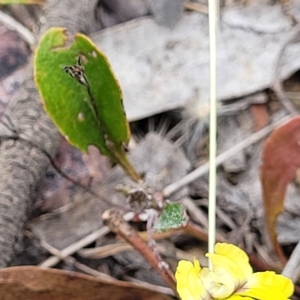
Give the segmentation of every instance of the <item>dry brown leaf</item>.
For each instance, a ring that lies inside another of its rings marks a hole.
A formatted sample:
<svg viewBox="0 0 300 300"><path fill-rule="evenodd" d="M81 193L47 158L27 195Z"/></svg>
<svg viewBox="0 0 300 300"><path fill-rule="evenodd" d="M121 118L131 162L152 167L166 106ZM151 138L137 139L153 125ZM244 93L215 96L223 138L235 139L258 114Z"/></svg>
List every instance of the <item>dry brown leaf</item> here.
<svg viewBox="0 0 300 300"><path fill-rule="evenodd" d="M286 261L277 240L276 226L277 217L283 210L284 206L284 202L287 186L294 177L300 165L300 117L296 117L278 128L269 136L264 147L262 155L262 164L260 173L263 191L263 198L265 210L266 225L271 241L276 252L278 254L282 261Z"/></svg>
<svg viewBox="0 0 300 300"><path fill-rule="evenodd" d="M0 0L0 4L43 4L46 2L43 0Z"/></svg>
<svg viewBox="0 0 300 300"><path fill-rule="evenodd" d="M160 293L143 289L126 282L116 281L112 282L104 281L94 277L74 272L54 269L44 269L33 266L24 266L20 267L13 267L0 270L0 300L14 300L18 299L27 300L71 300L120 300L124 299L139 300L170 300L170 297Z"/></svg>

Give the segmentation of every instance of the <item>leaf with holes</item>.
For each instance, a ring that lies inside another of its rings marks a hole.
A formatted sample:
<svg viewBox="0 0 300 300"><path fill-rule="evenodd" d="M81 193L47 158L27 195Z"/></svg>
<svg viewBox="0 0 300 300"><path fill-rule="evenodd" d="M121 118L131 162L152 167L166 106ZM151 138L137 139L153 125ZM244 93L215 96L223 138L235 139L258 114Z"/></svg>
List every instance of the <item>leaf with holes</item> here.
<svg viewBox="0 0 300 300"><path fill-rule="evenodd" d="M34 75L45 109L59 129L69 142L86 153L88 145L94 145L98 146L102 153L111 156L106 146L104 134L106 133L112 141L118 144L127 143L129 138L129 128L123 108L121 90L104 54L86 37L81 34L76 34L74 41L70 46L66 46L67 40L66 30L62 28L50 28L41 39L35 54L34 69ZM90 97L86 87L75 80L63 70L68 66L76 65L79 57L81 58L84 69L85 75L88 79L91 91L96 102L96 106L105 128L105 133L100 128L94 112L90 104Z"/></svg>
<svg viewBox="0 0 300 300"><path fill-rule="evenodd" d="M123 107L121 89L104 54L95 46L89 38L81 34L76 34L72 43L67 46L67 34L65 28L51 28L41 38L35 54L34 65L34 78L46 111L61 132L70 143L86 153L89 145L95 145L104 154L123 166L125 170L132 168L123 150L124 145L128 144L130 133L129 127ZM136 174L132 174L138 179Z"/></svg>
<svg viewBox="0 0 300 300"><path fill-rule="evenodd" d="M285 194L288 184L294 177L297 170L300 166L300 117L296 117L274 130L267 140L262 153L262 163L260 171L261 180L263 192L263 197L265 212L266 225L274 248L281 259L285 260L283 253L277 241L276 226L276 221L279 214L283 211Z"/></svg>

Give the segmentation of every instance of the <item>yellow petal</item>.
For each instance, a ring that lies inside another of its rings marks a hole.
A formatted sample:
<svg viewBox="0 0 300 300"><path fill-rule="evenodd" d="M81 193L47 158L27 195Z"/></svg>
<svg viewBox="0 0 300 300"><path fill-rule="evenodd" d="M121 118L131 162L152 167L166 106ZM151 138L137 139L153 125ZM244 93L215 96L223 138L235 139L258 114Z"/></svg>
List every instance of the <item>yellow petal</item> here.
<svg viewBox="0 0 300 300"><path fill-rule="evenodd" d="M248 296L263 300L273 299L280 300L286 300L292 295L294 290L294 286L291 280L283 276L270 271L260 272L252 274L248 280L245 286L239 290L236 294Z"/></svg>
<svg viewBox="0 0 300 300"><path fill-rule="evenodd" d="M202 283L200 279L200 275L201 269L198 261L194 259L194 265L193 262L181 260L178 264L175 276L177 281L177 291L180 296L182 300L206 300L210 298Z"/></svg>
<svg viewBox="0 0 300 300"><path fill-rule="evenodd" d="M222 243L217 243L215 247L215 253L208 253L206 256L210 258L213 266L213 272L216 277L216 282L220 289L214 289L214 292L209 289L209 293L216 298L223 299L229 296L237 289L245 284L248 278L252 273L252 269L249 263L249 259L245 252L236 246L230 244ZM206 282L204 282L205 288L206 286Z"/></svg>
<svg viewBox="0 0 300 300"><path fill-rule="evenodd" d="M235 295L235 294L223 300L253 300L255 299L246 296L244 297L239 295Z"/></svg>

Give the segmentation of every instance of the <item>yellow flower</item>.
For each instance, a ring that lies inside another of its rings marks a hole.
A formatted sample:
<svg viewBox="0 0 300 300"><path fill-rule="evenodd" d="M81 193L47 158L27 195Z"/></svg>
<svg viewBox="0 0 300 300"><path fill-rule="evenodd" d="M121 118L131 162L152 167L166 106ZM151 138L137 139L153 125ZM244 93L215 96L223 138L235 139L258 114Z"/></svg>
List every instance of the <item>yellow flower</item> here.
<svg viewBox="0 0 300 300"><path fill-rule="evenodd" d="M195 258L194 263L187 261L180 261L175 275L177 280L177 290L182 300L219 300L223 299L234 300L251 300L255 299L262 300L286 300L292 295L294 287L291 280L283 276L270 271L253 273L248 257L244 251L234 245L223 243L217 243L215 246L215 253L210 253L206 254L212 264L212 272L207 268L201 268L198 261Z"/></svg>

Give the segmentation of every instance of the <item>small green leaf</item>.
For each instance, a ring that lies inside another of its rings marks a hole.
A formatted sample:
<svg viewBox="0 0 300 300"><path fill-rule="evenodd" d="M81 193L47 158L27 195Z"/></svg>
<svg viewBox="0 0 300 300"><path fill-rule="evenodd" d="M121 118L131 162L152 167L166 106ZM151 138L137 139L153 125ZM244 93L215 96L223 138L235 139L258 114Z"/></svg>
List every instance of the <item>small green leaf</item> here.
<svg viewBox="0 0 300 300"><path fill-rule="evenodd" d="M123 143L128 143L130 133L129 128L123 108L121 90L105 56L87 37L81 34L76 34L74 41L70 46L66 46L67 37L65 29L61 28L51 28L42 37L35 54L34 72L35 80L44 103L45 109L61 132L71 144L86 152L89 145L94 145L98 147L102 153L112 158L111 151L107 148L106 141L107 138L118 147ZM78 82L63 70L67 66L76 65L79 56L81 58L85 75L89 83L91 92L93 96L101 120L97 120L91 104L90 96L86 87ZM99 121L104 126L105 132L100 128Z"/></svg>
<svg viewBox="0 0 300 300"><path fill-rule="evenodd" d="M153 227L156 230L162 232L162 231L166 231L170 229L174 229L179 228L186 225L187 221L187 215L186 215L184 206L180 203L167 203L163 210L161 214L156 221Z"/></svg>

